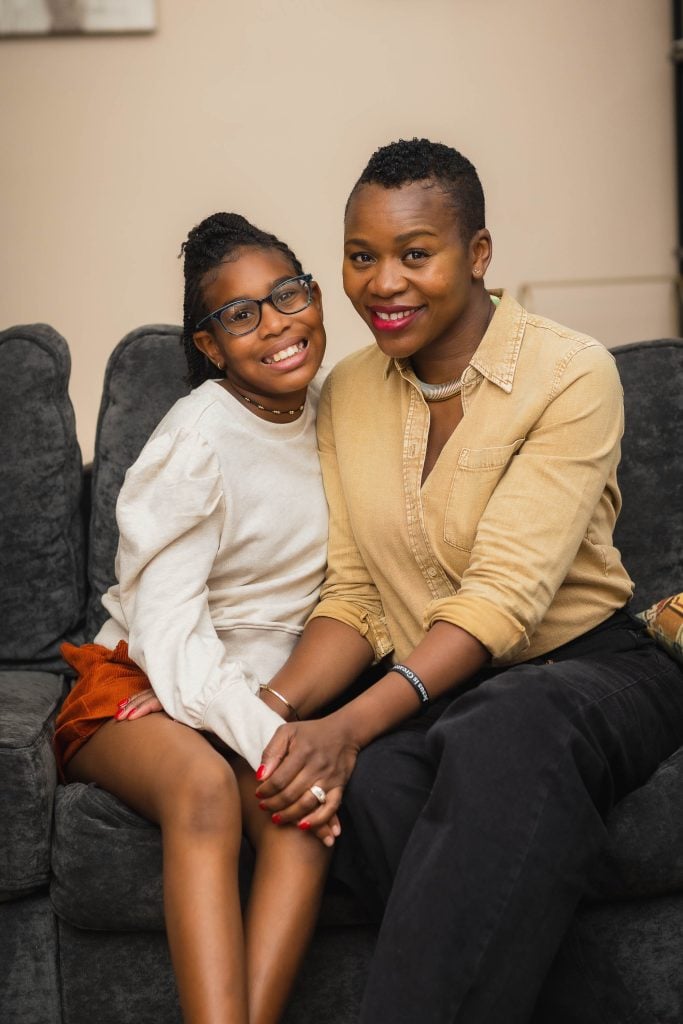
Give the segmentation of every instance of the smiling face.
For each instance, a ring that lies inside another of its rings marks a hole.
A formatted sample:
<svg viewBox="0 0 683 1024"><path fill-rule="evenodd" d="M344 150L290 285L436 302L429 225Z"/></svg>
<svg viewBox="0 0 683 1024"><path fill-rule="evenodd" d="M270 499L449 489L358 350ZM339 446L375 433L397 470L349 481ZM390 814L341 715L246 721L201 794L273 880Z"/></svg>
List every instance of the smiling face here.
<svg viewBox="0 0 683 1024"><path fill-rule="evenodd" d="M325 333L322 320L322 305L320 291L316 283L311 282L312 299L310 305L295 314L282 313L269 302L262 303L260 325L250 333L242 336L229 335L215 320L209 320L205 328L194 333L195 345L217 366L223 366L227 383L246 395L270 408L281 409L297 408L304 401L307 387L320 367L325 349ZM244 248L230 261L222 263L206 275L202 288L205 308L212 311L240 299L261 299L282 282L297 275L297 271L283 253L273 249Z"/></svg>
<svg viewBox="0 0 683 1024"><path fill-rule="evenodd" d="M421 354L442 362L469 356L481 339L490 303L481 282L491 256L490 235L486 229L478 230L468 243L463 242L455 209L436 181L413 182L398 188L387 188L373 183L358 187L349 201L346 218L343 275L344 290L358 313L369 326L380 349L389 356L407 358Z"/></svg>

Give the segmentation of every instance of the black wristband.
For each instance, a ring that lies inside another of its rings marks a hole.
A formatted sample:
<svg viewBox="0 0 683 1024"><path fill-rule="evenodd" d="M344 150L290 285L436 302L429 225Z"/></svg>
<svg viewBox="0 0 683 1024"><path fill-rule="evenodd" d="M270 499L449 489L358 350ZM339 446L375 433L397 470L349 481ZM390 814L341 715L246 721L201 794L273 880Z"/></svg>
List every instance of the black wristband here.
<svg viewBox="0 0 683 1024"><path fill-rule="evenodd" d="M430 697L422 681L418 675L406 665L399 663L391 666L389 672L395 672L403 676L411 685L419 696L420 702L420 712L425 712L430 702Z"/></svg>

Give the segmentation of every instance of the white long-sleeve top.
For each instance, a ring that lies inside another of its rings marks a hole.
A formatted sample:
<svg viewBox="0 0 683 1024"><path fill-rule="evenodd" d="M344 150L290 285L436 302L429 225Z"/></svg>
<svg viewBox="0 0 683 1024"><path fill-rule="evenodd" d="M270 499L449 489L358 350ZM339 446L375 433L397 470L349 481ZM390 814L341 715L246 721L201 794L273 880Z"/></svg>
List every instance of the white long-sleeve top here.
<svg viewBox="0 0 683 1024"><path fill-rule="evenodd" d="M212 731L256 768L263 750L283 719L258 698L259 683L267 683L288 657L318 596L326 565L327 513L315 441L315 417L320 383L311 384L304 412L296 422L271 423L258 418L215 381L208 381L172 406L128 471L116 505L120 538L116 561L117 583L102 597L109 616L94 641L110 648L126 639L130 656L145 672L168 715L192 727Z"/></svg>

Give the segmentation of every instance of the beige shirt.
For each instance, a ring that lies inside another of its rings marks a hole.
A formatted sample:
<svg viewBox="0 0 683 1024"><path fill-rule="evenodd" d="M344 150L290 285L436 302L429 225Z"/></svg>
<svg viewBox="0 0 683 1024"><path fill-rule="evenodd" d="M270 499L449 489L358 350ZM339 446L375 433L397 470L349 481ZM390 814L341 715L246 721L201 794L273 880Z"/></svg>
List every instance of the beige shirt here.
<svg viewBox="0 0 683 1024"><path fill-rule="evenodd" d="M623 425L623 395L614 359L601 343L524 310L509 294L505 293L465 373L462 395L464 414L423 485L421 479L429 430L430 414L409 365L386 358L375 345L348 356L333 370L324 387L318 417L318 442L331 517L327 577L315 615L335 618L352 626L370 641L378 658L393 650L395 659L404 660L436 620L458 625L484 643L496 664L511 664L538 656L598 625L629 600L633 587L611 538L621 501L616 479Z"/></svg>

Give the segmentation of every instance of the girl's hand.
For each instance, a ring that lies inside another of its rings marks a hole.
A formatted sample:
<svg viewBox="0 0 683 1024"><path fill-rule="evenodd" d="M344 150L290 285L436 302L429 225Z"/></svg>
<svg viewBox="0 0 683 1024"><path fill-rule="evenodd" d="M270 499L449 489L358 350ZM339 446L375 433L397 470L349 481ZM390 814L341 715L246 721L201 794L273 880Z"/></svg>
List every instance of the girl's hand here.
<svg viewBox="0 0 683 1024"><path fill-rule="evenodd" d="M308 817L297 823L299 828L306 831L310 828L311 834L315 835L326 847L332 848L336 840L341 833L341 825L337 814L335 812L330 821L320 826L316 827L311 824Z"/></svg>
<svg viewBox="0 0 683 1024"><path fill-rule="evenodd" d="M119 709L115 717L119 722L129 718L140 718L151 713L161 712L164 710L152 688L149 688L131 698L127 698L119 704Z"/></svg>
<svg viewBox="0 0 683 1024"><path fill-rule="evenodd" d="M256 795L264 807L275 815L276 823L297 823L300 827L306 823L314 831L326 826L333 830L345 785L353 770L360 748L340 725L334 714L320 720L288 723L278 729L264 751L261 766L257 775L259 782ZM320 803L310 787L320 787L325 794L325 803ZM325 832L321 840L330 834Z"/></svg>

